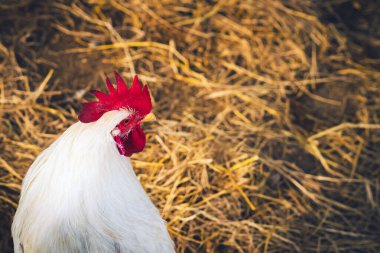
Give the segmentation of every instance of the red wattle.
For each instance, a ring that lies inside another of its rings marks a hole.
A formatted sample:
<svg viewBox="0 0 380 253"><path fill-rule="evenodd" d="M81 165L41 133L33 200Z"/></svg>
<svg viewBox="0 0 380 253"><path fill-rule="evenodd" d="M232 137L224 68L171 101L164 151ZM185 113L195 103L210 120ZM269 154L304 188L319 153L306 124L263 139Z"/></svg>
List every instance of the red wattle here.
<svg viewBox="0 0 380 253"><path fill-rule="evenodd" d="M117 145L119 148L119 152L123 155L130 157L132 154L140 152L144 149L146 142L146 137L140 125L136 125L130 132L129 134L125 136L120 138L121 139L114 138L116 142L120 141L121 143L116 143L119 145ZM119 147L120 144L123 146Z"/></svg>

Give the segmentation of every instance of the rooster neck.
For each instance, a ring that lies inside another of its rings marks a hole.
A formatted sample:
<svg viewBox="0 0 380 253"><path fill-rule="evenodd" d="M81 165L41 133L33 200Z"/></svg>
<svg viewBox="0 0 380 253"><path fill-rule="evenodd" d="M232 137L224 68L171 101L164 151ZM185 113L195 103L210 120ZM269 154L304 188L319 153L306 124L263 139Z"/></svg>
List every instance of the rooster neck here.
<svg viewBox="0 0 380 253"><path fill-rule="evenodd" d="M65 168L56 171L61 178L67 173L67 176L72 177L79 184L83 185L83 188L89 187L91 191L98 188L102 190L102 186L110 189L112 185L126 185L122 189L126 198L135 196L146 195L141 185L134 172L129 158L121 155L111 134L111 132L115 125L128 116L129 111L112 111L105 114L97 122L84 124L85 123L78 122L70 127L52 146L52 155L48 158L60 161L61 164L65 164ZM144 198L140 198L149 202L151 200ZM113 189L117 192L121 189Z"/></svg>
<svg viewBox="0 0 380 253"><path fill-rule="evenodd" d="M120 155L110 133L114 124L120 121L125 115L121 112L112 114L105 114L113 117L107 118L107 126L96 123L83 124L79 122L73 125L34 161L24 180L19 204L12 227L12 232L15 239L16 246L21 245L33 252L114 252L115 247L119 248L118 252L174 252L172 243L164 222L159 213L146 194L132 168L129 158Z"/></svg>
<svg viewBox="0 0 380 253"><path fill-rule="evenodd" d="M65 131L53 144L40 154L29 170L24 180L22 192L29 192L38 191L38 196L32 196L39 202L38 198L47 199L53 208L58 208L57 213L65 209L67 213L83 212L89 215L101 212L108 216L112 216L121 210L130 210L129 217L139 213L156 216L157 212L141 185L132 168L129 158L120 155L110 132L116 124L128 116L128 111L113 111L105 114L97 122L85 124L78 122Z"/></svg>

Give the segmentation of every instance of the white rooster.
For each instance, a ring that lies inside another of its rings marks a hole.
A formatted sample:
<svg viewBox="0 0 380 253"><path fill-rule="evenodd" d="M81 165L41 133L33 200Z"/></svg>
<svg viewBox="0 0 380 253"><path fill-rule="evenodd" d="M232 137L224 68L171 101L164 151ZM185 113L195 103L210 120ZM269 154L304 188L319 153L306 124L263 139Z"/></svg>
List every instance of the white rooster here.
<svg viewBox="0 0 380 253"><path fill-rule="evenodd" d="M106 83L110 95L97 91L92 91L99 101L85 103L79 115L79 121L68 128L60 137L38 156L28 171L23 182L19 205L12 226L12 232L16 253L132 253L170 253L175 252L173 243L167 231L165 223L143 189L134 172L128 157L144 149L146 140L141 124L144 120L151 118L152 104L147 86L142 87L136 75L129 90L119 74L115 72L116 90L107 77Z"/></svg>

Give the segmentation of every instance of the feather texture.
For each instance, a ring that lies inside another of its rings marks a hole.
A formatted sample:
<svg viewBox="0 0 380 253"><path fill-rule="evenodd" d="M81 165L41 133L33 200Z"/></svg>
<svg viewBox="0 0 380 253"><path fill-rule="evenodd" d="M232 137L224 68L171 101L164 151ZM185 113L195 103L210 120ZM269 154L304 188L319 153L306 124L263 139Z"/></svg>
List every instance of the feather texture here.
<svg viewBox="0 0 380 253"><path fill-rule="evenodd" d="M128 253L162 253L174 253L174 245L167 231L165 224L156 208L149 199L133 171L129 158L120 155L110 132L122 120L128 117L131 112L122 109L106 112L98 121L86 124L79 122L73 125L49 147L40 154L28 171L23 182L21 197L12 227L16 253L80 253L84 252L99 253L113 252Z"/></svg>

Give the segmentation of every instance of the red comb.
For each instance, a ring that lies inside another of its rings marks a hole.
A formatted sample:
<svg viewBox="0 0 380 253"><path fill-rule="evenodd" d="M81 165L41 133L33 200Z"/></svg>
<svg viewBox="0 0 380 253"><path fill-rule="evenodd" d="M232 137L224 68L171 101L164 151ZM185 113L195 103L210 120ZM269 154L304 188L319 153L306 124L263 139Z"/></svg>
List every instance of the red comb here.
<svg viewBox="0 0 380 253"><path fill-rule="evenodd" d="M129 90L121 76L116 72L114 72L117 88L115 89L107 76L106 81L106 85L110 94L108 94L95 90L91 91L99 101L84 103L78 117L81 122L88 123L96 121L105 113L112 110L118 110L122 108L130 109L134 111L138 114L143 117L151 112L152 107L149 90L146 85L142 86L138 79L138 75L135 75L131 88Z"/></svg>

